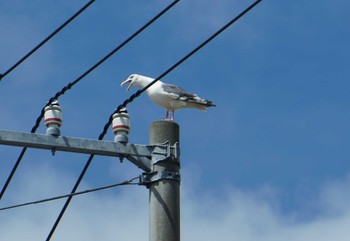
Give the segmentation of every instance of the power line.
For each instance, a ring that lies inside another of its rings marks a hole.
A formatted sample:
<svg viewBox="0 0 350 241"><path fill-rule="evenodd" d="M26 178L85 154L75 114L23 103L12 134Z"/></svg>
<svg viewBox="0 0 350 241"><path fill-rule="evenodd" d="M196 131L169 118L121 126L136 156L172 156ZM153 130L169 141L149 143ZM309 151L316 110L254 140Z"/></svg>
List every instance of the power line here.
<svg viewBox="0 0 350 241"><path fill-rule="evenodd" d="M110 185L104 186L98 188L90 189L78 192L62 195L52 197L35 201L29 202L24 203L0 208L0 211L2 211L21 207L38 204L42 203L49 202L65 198L70 197L76 196L89 193L100 191L120 186L127 185L140 185L140 183L135 183L133 182L141 177L138 176L128 180L118 183Z"/></svg>
<svg viewBox="0 0 350 241"><path fill-rule="evenodd" d="M2 74L0 74L0 81L17 67L35 52L40 48L53 37L65 27L79 15L89 7L95 0L91 0L78 11L60 26L42 41L17 62L5 72Z"/></svg>
<svg viewBox="0 0 350 241"><path fill-rule="evenodd" d="M12 179L12 178L16 171L25 153L26 153L27 147L23 148L20 154L17 159L17 160L8 177L0 193L0 200L1 200L4 194L7 189L8 186Z"/></svg>
<svg viewBox="0 0 350 241"><path fill-rule="evenodd" d="M111 123L113 118L113 115L118 112L123 108L124 108L136 98L139 96L150 87L159 80L175 69L207 44L224 31L230 26L247 13L252 9L259 3L263 0L257 0L237 16L217 31L201 44L184 57L153 81L142 89L137 91L127 99L120 105L117 108L109 118L102 131L98 138L100 140L102 140L106 134ZM72 197L69 197L66 202L60 213L47 238L46 241L50 240L53 234L71 201ZM76 183L71 193L74 193L78 187L94 157L94 155L90 155L83 170ZM176 1L175 0L174 5Z"/></svg>
<svg viewBox="0 0 350 241"><path fill-rule="evenodd" d="M157 81L162 78L180 65L184 62L203 47L221 33L232 24L240 18L250 10L262 0L258 0L239 15L219 30L213 35L196 48L166 71L147 86L141 90L137 91L120 105L118 107L114 112L115 113L119 111L130 103L136 98L142 94L143 92ZM61 212L58 218L47 239L49 241L56 228L65 211L68 206L72 196L69 196L64 207ZM86 164L73 189L78 189L77 188L80 183L90 164L94 156L95 155L91 155L88 160ZM108 126L109 128L111 121L111 117L108 122L105 126L102 132L99 136L99 139L102 140L107 132ZM75 193L76 190L71 192L71 193ZM179 1L174 1L177 2Z"/></svg>
<svg viewBox="0 0 350 241"><path fill-rule="evenodd" d="M123 46L134 37L140 33L146 28L159 18L179 2L181 0L175 0L163 10L141 28L133 35L122 44ZM73 196L69 196L71 197L68 197L62 209L48 235L45 241L49 241L54 233L59 223L65 212L71 201ZM94 155L90 155L83 169L74 186L71 192L71 193L75 193L79 185L91 163L94 157ZM107 56L96 65L92 68L95 68L101 63L111 56L112 54L107 55ZM118 50L122 47L122 45L119 49L119 47L112 51L116 52ZM43 112L41 115L41 120L43 116ZM104 138L102 136L101 139L99 138L100 141ZM55 98L54 99L50 99L51 103Z"/></svg>
<svg viewBox="0 0 350 241"><path fill-rule="evenodd" d="M108 121L99 137L99 140L102 140L106 134L110 125L111 125L112 120L115 113L120 112L120 110L124 108L135 99L138 97L150 87L162 78L164 77L184 62L193 55L210 42L229 27L247 13L252 9L259 3L263 0L257 0L238 15L221 28L212 35L202 43L185 56L167 70L162 74L146 86L140 90L137 91L133 94L120 105L117 108L110 116Z"/></svg>
<svg viewBox="0 0 350 241"><path fill-rule="evenodd" d="M147 28L152 24L177 3L180 1L176 0L173 2L157 15L144 25L128 38L109 53L94 65L73 81L69 83L65 86L52 97L51 97L47 103L42 109L39 116L37 118L35 124L31 129L31 133L35 133L39 127L44 115L45 111L45 107L50 105L53 101L57 99L64 94L85 77L94 70L118 51ZM0 200L1 200L8 187L8 186L12 179L18 167L22 160L24 155L26 152L27 148L23 148L3 187L0 193Z"/></svg>

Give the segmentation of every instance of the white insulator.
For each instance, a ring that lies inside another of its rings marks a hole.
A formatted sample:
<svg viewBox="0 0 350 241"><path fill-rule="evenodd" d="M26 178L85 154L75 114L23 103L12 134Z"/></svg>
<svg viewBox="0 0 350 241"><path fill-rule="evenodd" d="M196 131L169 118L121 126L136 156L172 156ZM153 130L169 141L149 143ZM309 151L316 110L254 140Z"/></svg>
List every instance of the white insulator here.
<svg viewBox="0 0 350 241"><path fill-rule="evenodd" d="M124 131L128 133L129 133L130 129L130 122L129 115L126 113L117 113L113 115L113 118L112 129L115 134L118 131Z"/></svg>
<svg viewBox="0 0 350 241"><path fill-rule="evenodd" d="M112 128L113 133L114 131L115 137L115 141L122 142L128 142L128 135L130 131L130 119L129 115L125 109L123 112L120 112L113 115Z"/></svg>
<svg viewBox="0 0 350 241"><path fill-rule="evenodd" d="M47 129L46 133L51 135L58 136L60 135L60 131L59 129L62 125L62 110L58 103L59 102L54 102L49 106L45 107L44 120L46 127L47 125Z"/></svg>
<svg viewBox="0 0 350 241"><path fill-rule="evenodd" d="M54 124L60 127L62 124L62 111L60 107L60 106L55 105L53 106L48 106L45 108L44 121L47 126L51 125L49 124Z"/></svg>

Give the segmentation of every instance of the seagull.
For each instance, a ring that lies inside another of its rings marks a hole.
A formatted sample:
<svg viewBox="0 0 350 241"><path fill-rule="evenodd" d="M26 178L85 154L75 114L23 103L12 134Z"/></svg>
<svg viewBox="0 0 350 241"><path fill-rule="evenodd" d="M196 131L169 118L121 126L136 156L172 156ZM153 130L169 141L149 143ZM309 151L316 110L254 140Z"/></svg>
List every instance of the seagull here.
<svg viewBox="0 0 350 241"><path fill-rule="evenodd" d="M164 83L159 80L156 82L146 90L146 92L151 100L156 104L160 105L166 109L166 115L165 120L168 120L174 121L174 114L175 110L185 108L194 108L205 111L209 107L216 106L213 102L199 97L195 94L190 93L179 87L175 85ZM130 83L126 90L127 92L132 86L143 88L155 80L149 77L137 74L131 74L126 80L121 83L121 87L122 86L127 83ZM169 115L169 111L173 115L168 119Z"/></svg>

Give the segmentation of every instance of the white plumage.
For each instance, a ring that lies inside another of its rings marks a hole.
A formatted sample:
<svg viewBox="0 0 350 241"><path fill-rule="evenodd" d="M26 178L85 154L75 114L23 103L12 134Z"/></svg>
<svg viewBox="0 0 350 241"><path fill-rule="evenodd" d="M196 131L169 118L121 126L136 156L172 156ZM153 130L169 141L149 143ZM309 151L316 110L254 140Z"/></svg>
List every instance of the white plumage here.
<svg viewBox="0 0 350 241"><path fill-rule="evenodd" d="M190 93L177 86L169 84L164 83L159 80L146 90L146 92L152 101L157 104L165 108L166 108L166 118L168 120L169 112L173 113L169 120L174 120L174 111L178 109L185 108L194 108L202 110L206 110L207 106L208 107L216 106L213 102L199 97L195 94ZM133 74L128 77L128 79L122 82L121 86L127 83L130 83L127 88L127 92L132 86L143 88L153 81L155 79L137 74Z"/></svg>

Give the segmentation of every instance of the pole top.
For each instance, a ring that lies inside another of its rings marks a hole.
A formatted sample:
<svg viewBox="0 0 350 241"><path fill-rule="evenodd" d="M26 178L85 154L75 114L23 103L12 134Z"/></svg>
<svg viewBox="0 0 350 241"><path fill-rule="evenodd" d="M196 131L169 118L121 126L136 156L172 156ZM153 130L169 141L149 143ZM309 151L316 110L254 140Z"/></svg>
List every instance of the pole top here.
<svg viewBox="0 0 350 241"><path fill-rule="evenodd" d="M159 120L152 123L150 129L150 143L153 144L158 144L168 142L171 144L169 145L173 145L176 143L180 143L179 139L180 139L179 135L180 129L179 125L176 122L163 120Z"/></svg>
<svg viewBox="0 0 350 241"><path fill-rule="evenodd" d="M179 124L177 122L168 120L159 120L155 121L150 125L154 126L152 125L160 126L164 126L168 127L177 126L174 128L179 128Z"/></svg>

